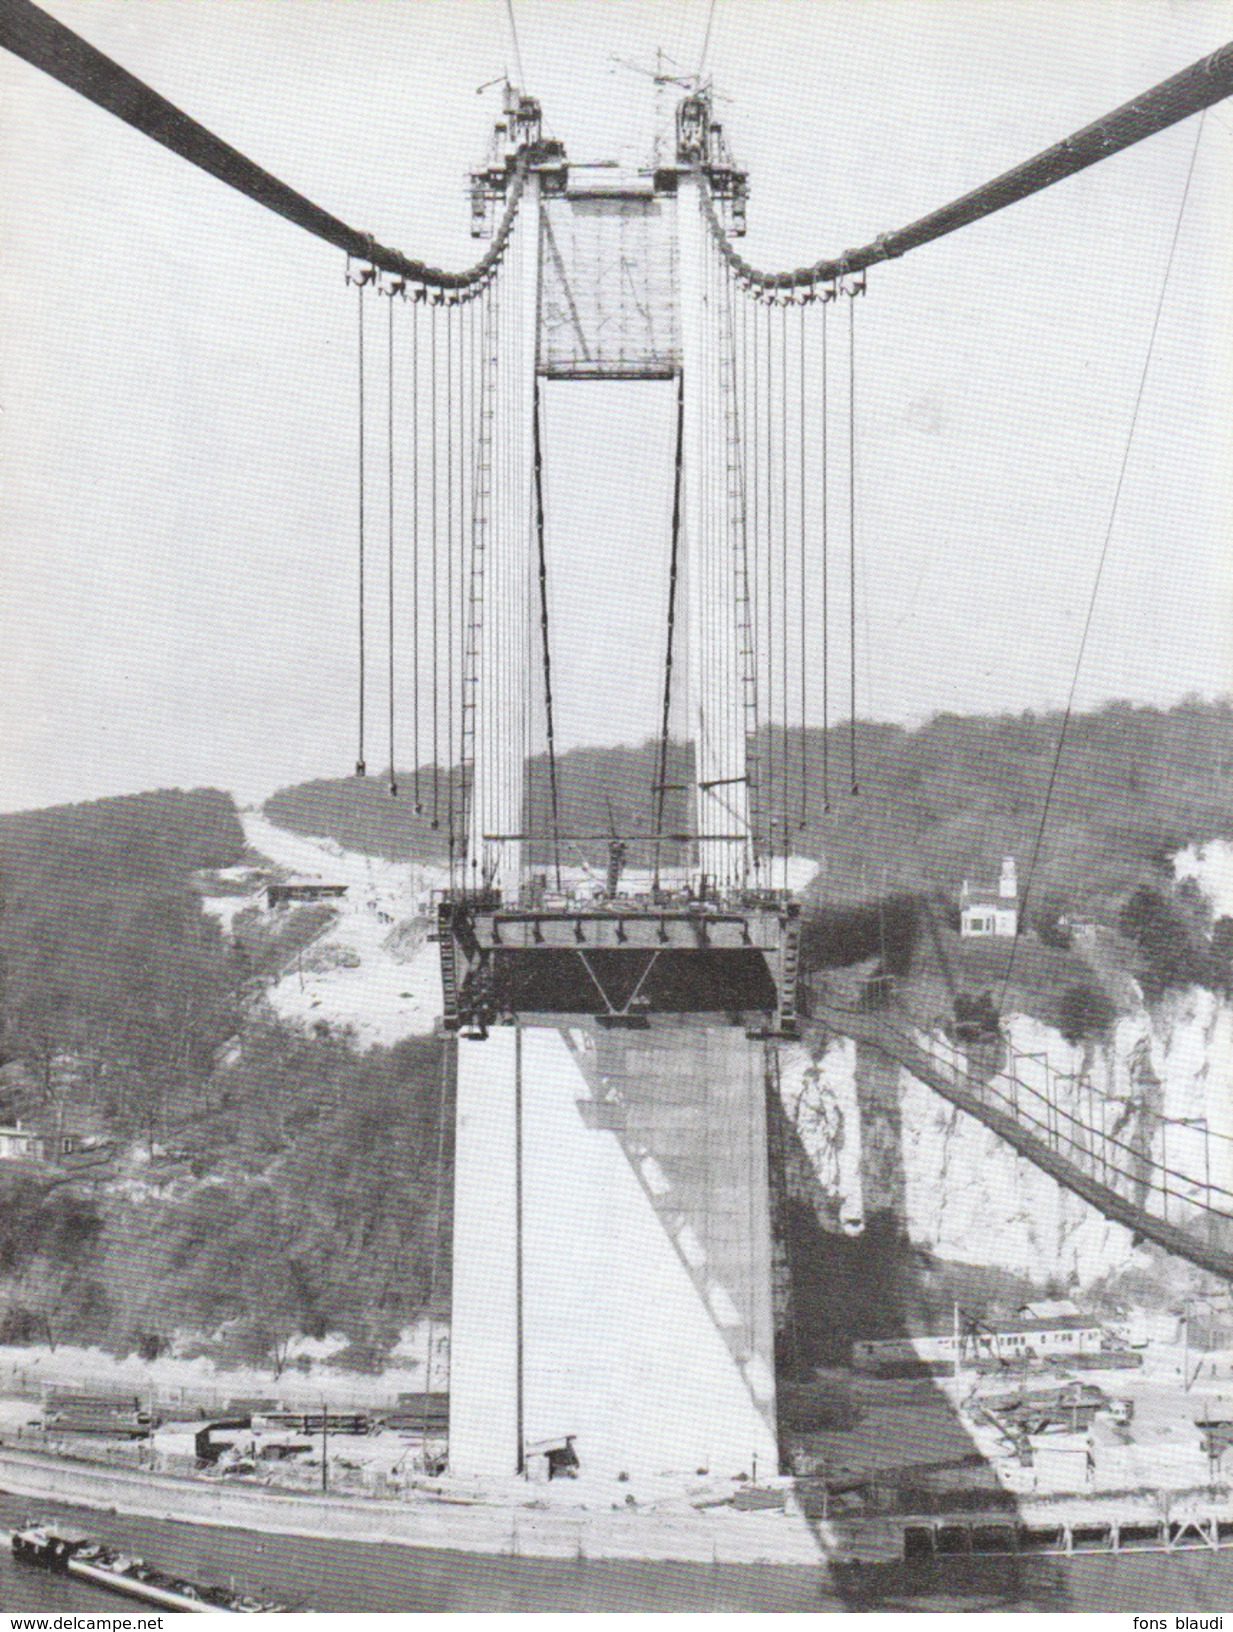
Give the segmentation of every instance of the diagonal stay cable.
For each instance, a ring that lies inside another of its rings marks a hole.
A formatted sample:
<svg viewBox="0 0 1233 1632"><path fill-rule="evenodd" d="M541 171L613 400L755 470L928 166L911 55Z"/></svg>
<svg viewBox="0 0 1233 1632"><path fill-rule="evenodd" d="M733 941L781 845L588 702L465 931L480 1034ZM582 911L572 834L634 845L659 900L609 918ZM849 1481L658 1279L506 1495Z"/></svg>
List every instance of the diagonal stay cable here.
<svg viewBox="0 0 1233 1632"><path fill-rule="evenodd" d="M1003 979L999 1008L1004 1004L1048 818L1049 810L1058 777L1077 687L1101 581L1117 516L1165 299L1168 287L1204 124L1204 116L1201 112L1196 130L1164 271L1156 303L1147 346L1104 536L1098 558L1066 704L1016 923L1016 932L1012 942Z"/></svg>

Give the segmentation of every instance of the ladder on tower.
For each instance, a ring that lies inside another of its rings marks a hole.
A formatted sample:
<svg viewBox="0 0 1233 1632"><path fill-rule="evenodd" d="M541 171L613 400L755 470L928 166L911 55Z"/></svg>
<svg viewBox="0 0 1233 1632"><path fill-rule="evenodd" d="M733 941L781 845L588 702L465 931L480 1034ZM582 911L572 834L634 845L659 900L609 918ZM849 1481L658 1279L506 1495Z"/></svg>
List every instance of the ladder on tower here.
<svg viewBox="0 0 1233 1632"><path fill-rule="evenodd" d="M787 1037L798 1036L798 1003L801 927L800 911L790 909L781 924L781 942L778 984L778 1003L777 1018L779 1035Z"/></svg>
<svg viewBox="0 0 1233 1632"><path fill-rule="evenodd" d="M457 972L457 950L455 940L452 908L443 901L438 910L438 937L443 995L443 1029L449 1033L455 1033L461 1028Z"/></svg>
<svg viewBox="0 0 1233 1632"><path fill-rule="evenodd" d="M760 825L760 783L758 757L758 685L748 558L747 500L741 426L738 413L735 340L730 295L718 301L720 334L718 355L719 392L723 415L727 513L734 579L734 609L744 731L745 771L751 851Z"/></svg>
<svg viewBox="0 0 1233 1632"><path fill-rule="evenodd" d="M467 615L461 707L461 728L462 828L464 849L470 842L469 819L475 808L476 748L480 662L482 653L485 567L491 514L493 426L495 412L497 357L495 329L490 310L484 309L482 332L484 347L480 380L479 427L472 495L472 534L467 595Z"/></svg>

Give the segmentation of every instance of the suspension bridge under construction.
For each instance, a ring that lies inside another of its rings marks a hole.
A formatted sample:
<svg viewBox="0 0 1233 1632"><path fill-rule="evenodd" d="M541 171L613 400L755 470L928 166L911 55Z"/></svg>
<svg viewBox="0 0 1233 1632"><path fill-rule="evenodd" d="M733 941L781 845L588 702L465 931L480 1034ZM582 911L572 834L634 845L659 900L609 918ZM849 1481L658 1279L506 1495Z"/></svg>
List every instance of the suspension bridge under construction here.
<svg viewBox="0 0 1233 1632"><path fill-rule="evenodd" d="M715 1475L777 1468L768 1103L780 1048L810 1026L857 1039L933 1089L1107 1217L1214 1274L1233 1277L1233 1129L1133 1115L1113 1096L1061 1086L1047 1061L944 1042L886 1013L802 1003L792 843L810 811L858 794L855 687L860 312L887 262L1067 178L1233 94L1231 44L1021 165L897 232L798 270L759 271L739 254L750 192L702 79L683 82L670 144L647 169L573 163L526 89L507 85L486 158L471 176L471 232L487 246L470 269L445 271L378 244L264 171L27 0L0 0L0 44L344 255L355 307L360 465L357 487L357 775L365 776L373 722L372 620L388 619L390 794L410 800L446 838L450 879L437 922L456 1114L449 1462L458 1474L518 1474L543 1452L604 1472L705 1468ZM547 382L656 381L673 393L672 491L658 749L639 827L577 830L564 817L558 782L544 481ZM394 777L394 665L412 673L411 785ZM822 605L823 663L814 671L806 649L805 603ZM844 665L830 659L828 632L845 618ZM846 715L853 729L841 755L829 726Z"/></svg>

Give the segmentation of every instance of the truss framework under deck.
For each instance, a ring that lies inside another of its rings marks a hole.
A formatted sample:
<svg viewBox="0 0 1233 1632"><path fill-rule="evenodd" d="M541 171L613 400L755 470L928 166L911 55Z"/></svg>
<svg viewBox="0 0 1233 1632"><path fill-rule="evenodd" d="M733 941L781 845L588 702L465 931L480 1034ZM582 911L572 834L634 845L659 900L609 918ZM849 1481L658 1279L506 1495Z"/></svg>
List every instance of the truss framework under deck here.
<svg viewBox="0 0 1233 1632"><path fill-rule="evenodd" d="M586 1014L609 1026L639 1026L653 1014L718 1014L760 1035L796 1035L799 905L788 900L726 905L608 901L585 907L504 907L494 898L454 896L440 904L438 930L442 963L445 1029L482 1036L488 1026L528 1013Z"/></svg>

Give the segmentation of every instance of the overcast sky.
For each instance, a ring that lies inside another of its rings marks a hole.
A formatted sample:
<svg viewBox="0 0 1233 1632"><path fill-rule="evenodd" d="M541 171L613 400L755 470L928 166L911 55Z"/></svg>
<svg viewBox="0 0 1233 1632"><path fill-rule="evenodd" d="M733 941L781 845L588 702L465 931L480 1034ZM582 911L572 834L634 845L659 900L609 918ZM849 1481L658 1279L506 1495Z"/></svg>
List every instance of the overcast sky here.
<svg viewBox="0 0 1233 1632"><path fill-rule="evenodd" d="M215 784L252 799L295 779L346 772L353 756L354 308L340 254L212 180L15 58L0 56L0 451L3 457L1 808L14 809L157 786ZM858 712L911 723L937 712L1039 709L1065 700L1196 134L1193 119L991 219L872 272L862 310L860 404L862 564ZM717 0L709 56L733 148L752 178L746 257L769 270L810 261L901 225L1041 149L1233 38L1228 0ZM412 255L457 267L473 261L464 176L482 154L495 102L475 87L515 65L502 3L486 0L51 0L46 8L238 148L345 220ZM1081 708L1114 696L1160 703L1233 691L1233 204L1233 103L1207 115L1079 691ZM654 732L663 590L659 556L640 545L663 534L670 497L669 402L659 386L549 388L550 561L558 626L560 733L566 743L638 740ZM654 88L610 59L651 60L658 45L693 69L707 18L704 1L514 0L528 85L574 159L645 159L653 130Z"/></svg>

